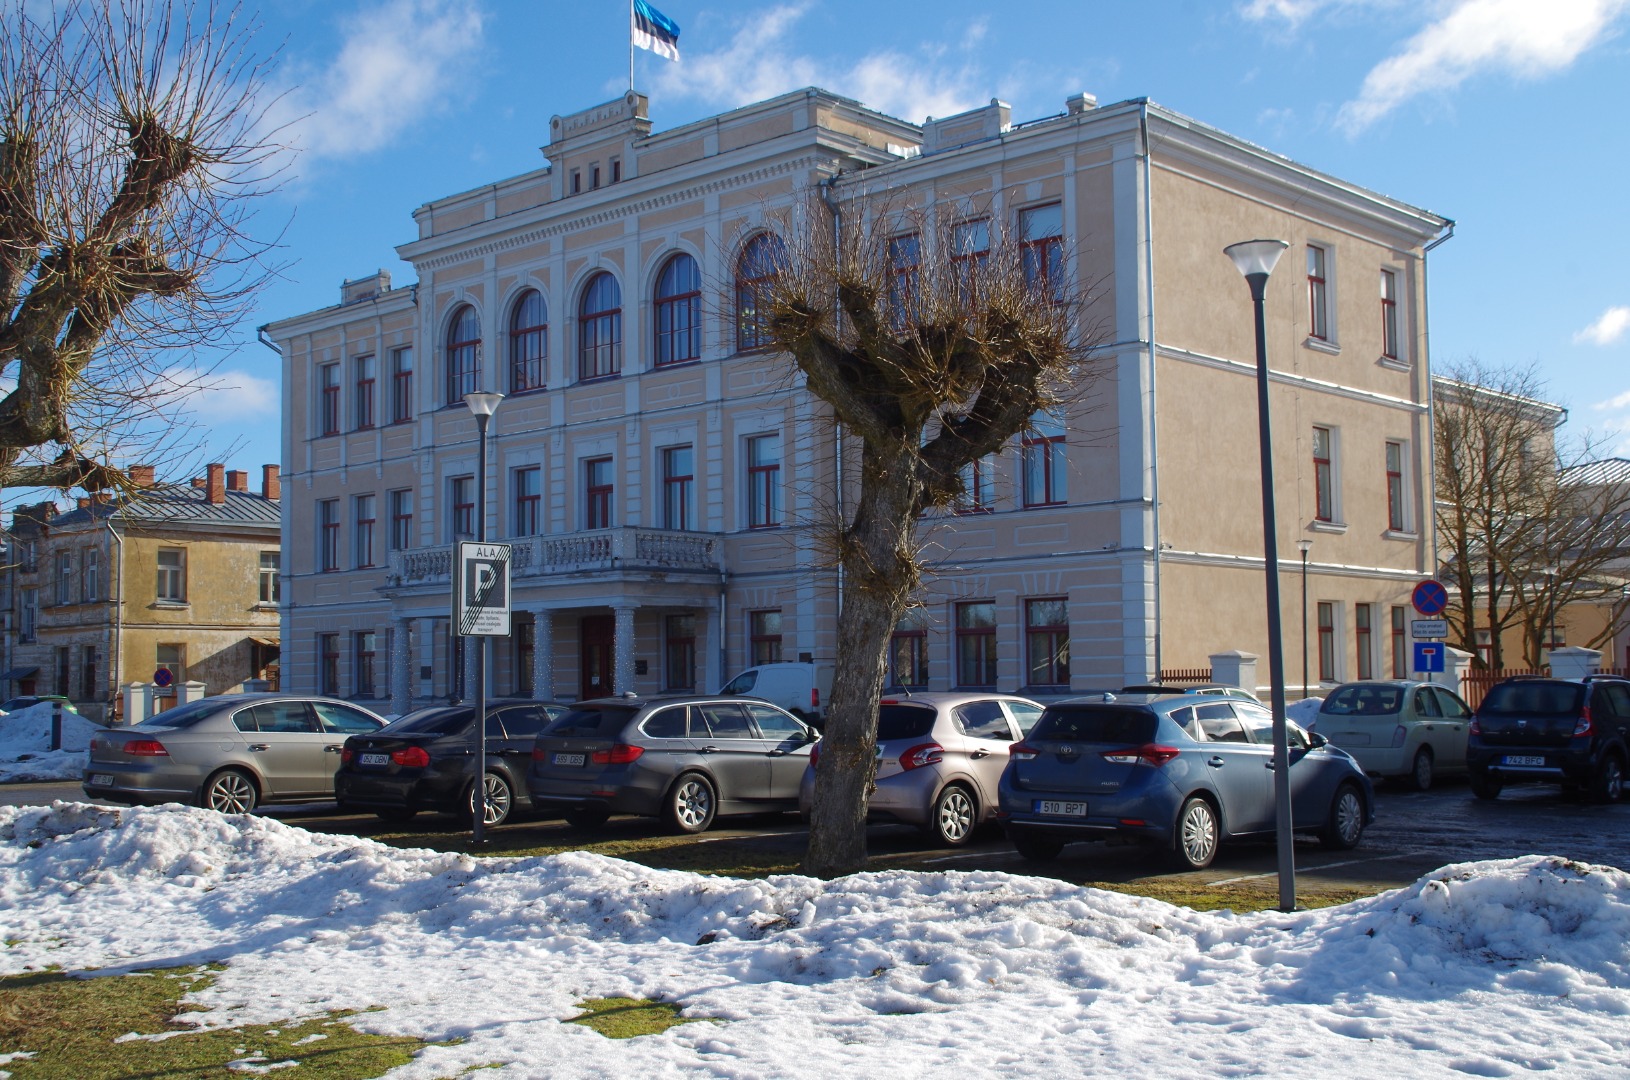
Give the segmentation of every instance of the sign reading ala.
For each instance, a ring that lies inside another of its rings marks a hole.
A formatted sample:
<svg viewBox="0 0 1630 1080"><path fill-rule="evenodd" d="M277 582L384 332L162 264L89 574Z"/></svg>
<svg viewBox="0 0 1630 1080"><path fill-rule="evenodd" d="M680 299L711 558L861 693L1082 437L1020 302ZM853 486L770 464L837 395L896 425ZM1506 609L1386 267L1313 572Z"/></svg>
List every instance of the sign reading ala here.
<svg viewBox="0 0 1630 1080"><path fill-rule="evenodd" d="M463 541L456 548L453 572L453 623L457 633L464 636L509 636L511 619L510 571L511 546L507 544Z"/></svg>

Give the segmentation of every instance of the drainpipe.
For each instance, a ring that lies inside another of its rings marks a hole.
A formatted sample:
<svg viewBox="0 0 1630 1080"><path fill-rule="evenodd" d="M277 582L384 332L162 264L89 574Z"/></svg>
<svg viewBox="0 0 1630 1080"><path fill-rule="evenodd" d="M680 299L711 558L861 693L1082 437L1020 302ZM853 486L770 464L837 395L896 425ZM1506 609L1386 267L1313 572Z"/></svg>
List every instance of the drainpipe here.
<svg viewBox="0 0 1630 1080"><path fill-rule="evenodd" d="M716 661L718 673L715 685L722 688L729 677L727 644L727 587L728 573L721 569L719 577L718 608L718 635L719 643Z"/></svg>
<svg viewBox="0 0 1630 1080"><path fill-rule="evenodd" d="M118 706L120 693L122 646L123 600L123 569L124 541L111 522L104 522L105 527L116 545L117 555L115 562L114 617L110 630L111 642L109 669L112 682L112 694L109 707L110 715Z"/></svg>
<svg viewBox="0 0 1630 1080"><path fill-rule="evenodd" d="M1425 507L1426 520L1422 525L1429 530L1431 549L1431 564L1427 569L1427 575L1436 579L1439 569L1438 533L1435 524L1435 447L1432 443L1431 433L1435 431L1435 402L1430 362L1429 304L1422 302L1422 370L1425 376L1425 388L1428 406L1427 447L1430 452L1430 465L1424 470L1428 497ZM1424 302L1428 289L1428 266L1426 255L1453 237L1456 223L1450 218L1448 222L1448 231L1423 247L1421 263L1421 294Z"/></svg>
<svg viewBox="0 0 1630 1080"><path fill-rule="evenodd" d="M1148 118L1149 103L1146 98L1140 104L1140 131L1143 144L1145 260L1145 286L1148 306L1147 325L1149 416L1151 466L1150 492L1152 503L1153 552L1154 648L1154 679L1159 680L1163 660L1162 641L1162 584L1159 479L1158 426L1155 414L1156 384L1155 287L1153 269L1152 204L1152 148L1150 144Z"/></svg>
<svg viewBox="0 0 1630 1080"><path fill-rule="evenodd" d="M834 424L835 483L835 510L840 529L847 526L847 520L844 499L844 441L842 422ZM819 182L820 195L833 220L834 259L839 257L841 241L841 208L836 195L835 187L842 170ZM836 609L838 616L842 614L845 582L845 572L842 560L837 559L835 572L836 594ZM841 314L838 297L834 294L834 328L838 324Z"/></svg>

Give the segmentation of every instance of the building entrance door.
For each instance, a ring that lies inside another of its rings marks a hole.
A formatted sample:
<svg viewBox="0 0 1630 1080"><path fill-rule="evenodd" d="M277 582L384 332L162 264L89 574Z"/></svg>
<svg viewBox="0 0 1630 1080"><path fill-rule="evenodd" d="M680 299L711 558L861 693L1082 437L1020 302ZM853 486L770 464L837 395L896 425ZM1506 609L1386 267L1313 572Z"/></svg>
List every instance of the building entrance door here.
<svg viewBox="0 0 1630 1080"><path fill-rule="evenodd" d="M583 617L580 622L580 636L581 648L580 699L586 699L608 696L613 693L612 679L615 639L615 617L610 615Z"/></svg>

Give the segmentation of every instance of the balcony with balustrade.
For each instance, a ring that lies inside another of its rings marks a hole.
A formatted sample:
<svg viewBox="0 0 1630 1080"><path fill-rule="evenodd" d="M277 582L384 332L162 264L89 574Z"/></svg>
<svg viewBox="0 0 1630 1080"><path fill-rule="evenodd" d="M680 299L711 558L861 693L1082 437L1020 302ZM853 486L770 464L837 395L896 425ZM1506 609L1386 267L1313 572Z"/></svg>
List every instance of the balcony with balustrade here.
<svg viewBox="0 0 1630 1080"><path fill-rule="evenodd" d="M540 579L569 575L576 578L604 576L608 581L716 574L722 570L723 542L719 535L635 527L625 527L557 535L517 537L498 541L511 546L512 588L543 583ZM453 555L453 544L390 552L386 589L391 591L450 586Z"/></svg>

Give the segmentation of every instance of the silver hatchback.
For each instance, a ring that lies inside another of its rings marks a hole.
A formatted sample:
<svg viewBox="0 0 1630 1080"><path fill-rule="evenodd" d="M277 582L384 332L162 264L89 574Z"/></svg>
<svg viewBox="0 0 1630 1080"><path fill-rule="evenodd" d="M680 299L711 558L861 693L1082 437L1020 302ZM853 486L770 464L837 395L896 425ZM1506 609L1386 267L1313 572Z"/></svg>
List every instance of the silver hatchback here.
<svg viewBox="0 0 1630 1080"><path fill-rule="evenodd" d="M281 694L229 694L209 697L167 709L134 726L101 731L91 740L82 786L88 796L118 802L148 805L172 801L187 802L224 812L248 813L259 804L332 800L342 745L349 735L373 733L386 724L383 718L359 706L334 699Z"/></svg>
<svg viewBox="0 0 1630 1080"><path fill-rule="evenodd" d="M896 821L919 826L941 845L956 846L966 843L979 825L991 819L997 803L997 784L1008 761L1009 748L1031 730L1044 710L1042 705L1024 697L985 693L930 692L886 697L880 702L875 789L868 803L868 820ZM807 815L812 804L819 748L800 786L800 810Z"/></svg>

